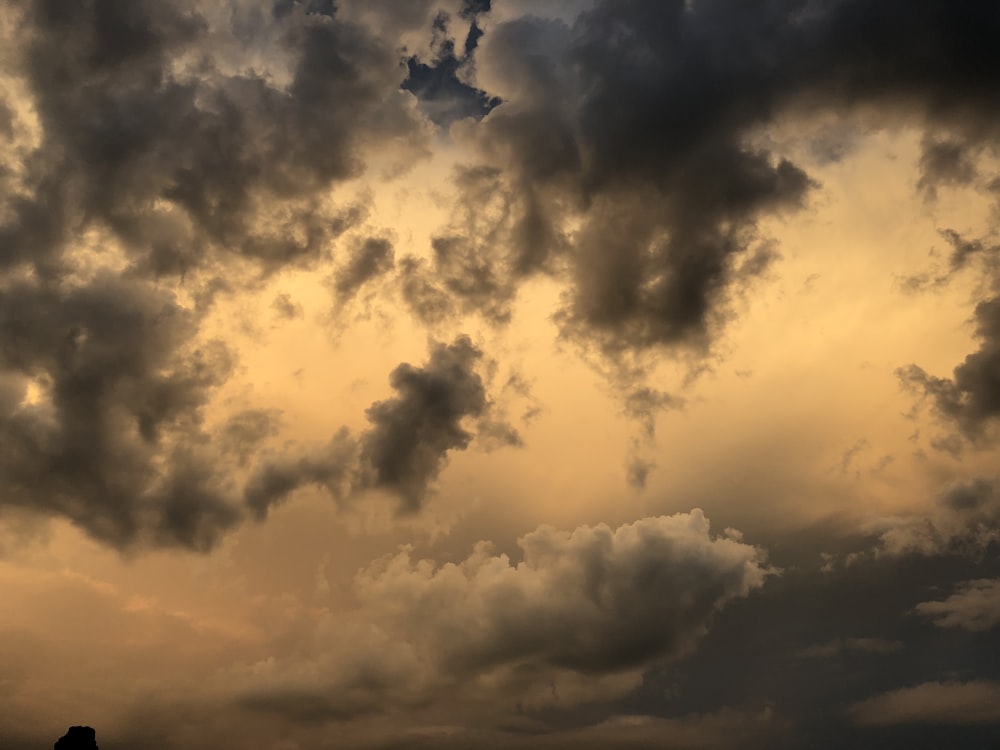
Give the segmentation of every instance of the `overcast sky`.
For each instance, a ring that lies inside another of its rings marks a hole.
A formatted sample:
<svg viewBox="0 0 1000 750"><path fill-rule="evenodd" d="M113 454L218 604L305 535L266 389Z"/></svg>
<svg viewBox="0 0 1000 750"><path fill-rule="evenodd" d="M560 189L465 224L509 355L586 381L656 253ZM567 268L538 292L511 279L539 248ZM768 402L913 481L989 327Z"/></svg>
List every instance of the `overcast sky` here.
<svg viewBox="0 0 1000 750"><path fill-rule="evenodd" d="M997 748L1000 737L1000 4L986 0L81 0L0 2L0 745L7 750L46 748L72 724L91 724L103 750L454 748Z"/></svg>

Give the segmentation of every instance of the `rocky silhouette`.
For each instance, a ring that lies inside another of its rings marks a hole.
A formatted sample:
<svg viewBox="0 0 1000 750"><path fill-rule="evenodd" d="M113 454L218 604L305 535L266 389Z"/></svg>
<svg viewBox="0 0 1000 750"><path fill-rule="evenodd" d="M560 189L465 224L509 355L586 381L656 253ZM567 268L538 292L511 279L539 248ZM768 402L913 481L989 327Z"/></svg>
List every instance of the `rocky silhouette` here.
<svg viewBox="0 0 1000 750"><path fill-rule="evenodd" d="M71 726L65 735L56 741L54 745L54 750L98 750L98 746L96 742L96 733L94 729L88 726Z"/></svg>

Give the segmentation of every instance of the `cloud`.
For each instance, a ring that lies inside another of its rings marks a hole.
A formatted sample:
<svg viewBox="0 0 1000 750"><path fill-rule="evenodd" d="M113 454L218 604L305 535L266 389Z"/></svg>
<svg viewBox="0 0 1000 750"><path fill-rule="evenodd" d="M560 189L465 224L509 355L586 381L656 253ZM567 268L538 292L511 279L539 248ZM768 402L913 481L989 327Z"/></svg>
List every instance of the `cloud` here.
<svg viewBox="0 0 1000 750"><path fill-rule="evenodd" d="M581 526L569 533L544 526L518 540L524 558L515 565L507 555L494 553L490 545L482 542L464 562L437 566L427 561L414 561L407 549L358 574L359 596L375 611L407 630L456 675L470 676L502 665L533 664L591 675L608 674L685 654L704 631L713 615L732 599L743 597L763 585L768 571L757 548L726 538L712 538L706 517L697 509L689 513L645 519L613 529L605 525Z"/></svg>
<svg viewBox="0 0 1000 750"><path fill-rule="evenodd" d="M889 641L885 639L868 637L869 638L837 638L823 644L814 645L801 650L796 653L796 657L809 659L816 658L836 658L848 653L853 654L864 653L885 654L897 652L903 648L903 644L897 641Z"/></svg>
<svg viewBox="0 0 1000 750"><path fill-rule="evenodd" d="M247 669L244 676L253 707L284 714L317 705L317 717L326 721L400 705L476 703L529 710L550 706L567 707L602 698L622 696L637 685L643 671L654 664L671 662L690 652L720 609L762 587L770 572L760 549L727 537L713 537L701 510L644 519L613 529L603 524L561 531L545 525L518 539L520 561L494 551L492 544L481 541L464 561L442 564L414 558L410 547L381 559L357 573L354 591L362 608L355 614L328 620L315 640L329 645L297 662L273 661Z"/></svg>
<svg viewBox="0 0 1000 750"><path fill-rule="evenodd" d="M234 363L230 352L220 341L193 341L199 321L169 294L140 281L101 274L85 285L25 282L5 284L0 299L0 360L19 390L18 398L7 400L0 416L0 481L3 503L67 518L98 539L120 547L149 544L206 548L242 517L232 486L202 427L203 409L214 388L227 378ZM241 450L250 450L251 435L244 435Z"/></svg>
<svg viewBox="0 0 1000 750"><path fill-rule="evenodd" d="M1000 538L1000 495L994 481L979 478L951 484L940 493L932 511L927 514L881 520L879 524L879 554L894 555L913 553L925 555L933 555L954 552L979 555Z"/></svg>
<svg viewBox="0 0 1000 750"><path fill-rule="evenodd" d="M372 404L365 413L372 426L360 438L360 459L366 487L388 490L399 496L406 510L419 509L428 485L441 472L447 452L466 449L474 436L461 425L464 418L483 416L489 407L483 380L474 368L483 355L467 337L458 337L451 345L433 345L427 364L420 368L403 363L390 374L390 384L397 393L397 397Z"/></svg>
<svg viewBox="0 0 1000 750"><path fill-rule="evenodd" d="M4 444L0 469L3 503L63 516L104 542L123 548L152 544L206 549L241 519L237 470L271 432L263 412L231 416L215 444L204 424L205 405L234 369L235 354L220 342L207 340L200 328L217 292L249 285L283 267L314 264L330 253L333 241L363 218L365 206L333 204L329 191L364 172L367 153L410 161L424 153L428 125L399 86L405 74L390 42L333 13L329 2L279 3L268 16L236 2L226 13L209 3L91 0L69 6L43 0L20 7L3 27L6 65L24 90L4 86L4 113L17 144L0 152L0 288L0 377L6 385L0 424ZM351 284L364 283L365 257L347 263ZM275 300L279 316L299 314L288 296Z"/></svg>
<svg viewBox="0 0 1000 750"><path fill-rule="evenodd" d="M915 608L915 612L931 619L940 628L957 628L972 631L981 631L990 629L1000 624L1000 579L982 579L964 582L956 587L957 591L942 601L930 601L919 603Z"/></svg>
<svg viewBox="0 0 1000 750"><path fill-rule="evenodd" d="M732 302L774 258L759 222L803 207L817 183L774 142L758 137L767 126L821 111L870 125L870 109L878 109L883 127L915 126L925 131L921 189L972 180L971 159L997 143L996 108L989 81L1000 65L977 54L1000 25L995 11L973 2L872 5L858 0L774 3L750 13L737 2L677 2L602 2L581 10L573 22L529 16L488 24L478 46L474 85L504 100L479 123L456 123L452 134L473 149L469 168L493 171L494 195L504 197L505 210L486 252L476 252L478 276L491 283L459 285L456 296L502 307L523 279L542 272L555 275L568 286L558 320L564 336L616 358L654 351L707 350L732 316ZM450 227L449 247L475 247L488 236L480 231ZM455 184L469 197L479 189L460 175Z"/></svg>
<svg viewBox="0 0 1000 750"><path fill-rule="evenodd" d="M358 26L298 6L270 20L272 60L288 62L272 76L247 73L248 65L228 66L227 54L239 49L237 15L222 21L192 4L104 1L63 8L41 1L26 13L18 51L42 129L40 147L26 162L31 193L14 201L13 219L1 228L8 263L31 260L38 268L56 262L73 235L89 225L109 230L125 245L135 269L154 275L181 274L234 253L255 260L264 270L314 258L357 217L329 206L322 194L334 183L357 175L363 169L362 152L368 143L421 141L421 123L404 95L391 94L402 76L390 47ZM209 44L223 45L219 54L206 54ZM278 77L287 77L287 87L273 85ZM192 56L201 58L200 66L189 65Z"/></svg>
<svg viewBox="0 0 1000 750"><path fill-rule="evenodd" d="M392 242L385 238L369 237L363 241L355 244L350 259L334 275L334 288L339 302L343 303L351 298L367 283L391 270L394 264L394 252Z"/></svg>
<svg viewBox="0 0 1000 750"><path fill-rule="evenodd" d="M952 378L943 378L930 375L915 364L897 371L902 380L916 387L929 397L938 413L955 424L966 437L974 440L983 437L987 428L1000 416L1000 319L1000 297L994 297L978 304L975 309L976 334L980 341L980 348L968 356L954 370Z"/></svg>
<svg viewBox="0 0 1000 750"><path fill-rule="evenodd" d="M983 239L970 239L950 228L938 231L951 247L946 269L935 274L921 273L903 277L902 286L908 292L918 292L930 288L939 288L948 284L955 275L969 267L972 263L978 260L984 265L988 276L996 274L996 255L1000 247L994 244L989 244Z"/></svg>
<svg viewBox="0 0 1000 750"><path fill-rule="evenodd" d="M302 309L301 305L295 302L289 293L280 293L273 299L272 308L278 316L286 320L290 320L302 316Z"/></svg>
<svg viewBox="0 0 1000 750"><path fill-rule="evenodd" d="M388 379L397 396L374 403L365 411L370 427L355 437L346 429L339 431L325 448L298 456L284 455L262 465L247 484L245 500L259 518L267 515L267 509L300 487L311 484L321 485L336 498L342 499L372 490L386 491L398 500L400 512L415 512L422 507L429 489L446 464L449 452L466 449L477 435L467 429L465 421L478 419L481 433L488 445L520 443L517 431L491 412L492 405L482 378L476 369L484 355L467 336L459 336L450 344L432 343L428 360L421 368L404 362L393 370Z"/></svg>
<svg viewBox="0 0 1000 750"><path fill-rule="evenodd" d="M866 726L904 724L942 724L965 725L1000 723L1000 684L989 681L965 682L928 682L879 694L853 705L851 711L856 723Z"/></svg>

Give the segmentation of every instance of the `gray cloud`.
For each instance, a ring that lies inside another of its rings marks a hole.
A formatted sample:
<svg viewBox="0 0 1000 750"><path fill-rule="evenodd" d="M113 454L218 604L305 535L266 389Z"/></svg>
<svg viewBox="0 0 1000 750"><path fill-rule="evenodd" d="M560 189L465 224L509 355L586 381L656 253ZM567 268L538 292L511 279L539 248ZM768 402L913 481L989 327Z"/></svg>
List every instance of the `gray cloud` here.
<svg viewBox="0 0 1000 750"><path fill-rule="evenodd" d="M1000 624L1000 579L984 579L964 582L956 587L956 591L943 601L931 601L919 603L915 608L915 612L931 619L935 625L944 628L957 628L973 631L987 630Z"/></svg>
<svg viewBox="0 0 1000 750"><path fill-rule="evenodd" d="M460 336L450 344L432 344L428 360L421 368L405 363L395 368L388 379L397 396L373 403L365 412L371 426L356 437L342 429L324 450L297 457L282 457L264 464L252 477L246 490L246 502L260 518L266 515L267 509L301 486L319 484L339 499L370 490L382 490L398 498L401 512L419 511L430 487L443 468L450 452L467 448L476 435L465 426L466 420L477 420L486 445L516 445L519 441L516 430L491 412L491 404L482 378L476 369L484 355L466 336Z"/></svg>
<svg viewBox="0 0 1000 750"><path fill-rule="evenodd" d="M288 293L279 293L273 301L272 308L276 314L282 318L288 320L302 316L302 308L300 304L296 303Z"/></svg>
<svg viewBox="0 0 1000 750"><path fill-rule="evenodd" d="M271 433L271 417L261 412L238 414L224 424L216 442L203 426L203 411L212 391L229 377L235 356L219 342L204 342L199 328L215 294L289 265L311 264L330 253L332 241L363 218L364 206L331 204L330 188L363 172L365 154L378 145L382 154L413 157L424 150L425 123L399 85L405 73L391 43L332 13L330 3L282 3L268 17L236 4L225 14L209 3L89 0L71 5L39 0L21 6L4 27L5 66L25 84L25 101L2 106L19 145L0 152L9 163L0 165L0 357L3 502L66 517L98 539L124 548L146 543L206 548L241 518L236 472ZM195 300L190 310L170 294L178 282ZM102 245L101 261L84 258L90 236ZM278 297L280 315L296 314L290 299Z"/></svg>
<svg viewBox="0 0 1000 750"><path fill-rule="evenodd" d="M614 356L680 347L704 351L731 314L730 300L773 259L757 226L761 218L802 207L814 183L801 167L754 141L754 134L778 119L820 109L864 117L866 107L877 105L885 123L914 123L926 129L921 188L971 181L970 158L997 143L996 106L989 81L1000 69L997 56L981 55L1000 22L993 9L974 2L894 2L876 7L859 0L774 2L751 12L737 2L677 2L603 2L581 13L574 23L529 17L489 26L478 50L477 84L504 99L478 126L466 123L455 131L478 149L475 170L493 169L494 194L506 198L499 241L489 253L476 252L477 265L460 265L453 293L480 306L502 308L522 277L558 268L568 273L569 294L558 318L565 335ZM475 245L489 241L487 232L451 227L448 248ZM457 181L472 203L478 188Z"/></svg>
<svg viewBox="0 0 1000 750"><path fill-rule="evenodd" d="M354 244L349 260L334 275L334 290L340 303L349 300L368 282L390 271L393 267L395 258L392 242L385 238L370 237Z"/></svg>
<svg viewBox="0 0 1000 750"><path fill-rule="evenodd" d="M0 295L0 364L18 386L20 398L7 400L0 418L3 448L0 452L0 482L4 503L64 516L100 540L124 547L140 543L175 544L204 549L242 516L228 477L215 463L202 423L202 410L214 387L228 378L233 356L221 342L192 343L199 322L193 314L177 305L171 294L150 288L146 283L102 275L81 286L35 282L7 283Z"/></svg>
<svg viewBox="0 0 1000 750"><path fill-rule="evenodd" d="M438 567L413 560L407 550L359 574L359 593L372 609L397 623L432 652L445 668L462 677L503 666L541 666L597 676L643 666L655 660L676 658L692 648L716 612L732 599L743 597L764 584L768 570L758 549L732 539L711 537L706 517L697 509L690 513L645 519L617 528L582 526L569 533L544 526L518 540L524 558L515 565L507 555L495 555L489 545L481 544L467 560Z"/></svg>
<svg viewBox="0 0 1000 750"><path fill-rule="evenodd" d="M371 427L360 438L360 458L365 486L389 491L399 496L405 510L418 510L428 485L440 472L449 451L466 449L474 436L461 425L464 418L484 416L489 404L482 379L474 368L483 355L467 337L459 337L450 345L434 344L426 366L418 368L408 364L399 365L390 375L390 383L398 396L372 404L366 412Z"/></svg>
<svg viewBox="0 0 1000 750"><path fill-rule="evenodd" d="M566 708L603 698L618 697L635 688L650 664L673 662L692 650L720 609L762 587L770 572L760 549L732 539L711 536L705 516L697 509L687 513L644 519L612 529L603 524L562 531L544 525L518 540L520 561L495 552L490 543L480 542L465 560L443 564L415 559L410 547L377 561L357 574L354 588L362 609L320 624L313 654L246 670L245 698L251 707L297 718L302 710L315 711L312 720L327 721L406 707L489 705L493 717L508 715L512 722L524 713L551 707Z"/></svg>
<svg viewBox="0 0 1000 750"><path fill-rule="evenodd" d="M880 694L854 705L851 711L856 722L863 725L922 724L991 724L1000 723L1000 684L988 681L966 682L929 682Z"/></svg>
<svg viewBox="0 0 1000 750"><path fill-rule="evenodd" d="M178 274L202 265L221 253L237 253L257 260L266 268L315 257L356 218L349 213L326 210L320 193L334 182L357 175L362 168L361 146L385 138L420 138L420 128L403 95L386 97L402 76L390 47L356 26L298 7L274 20L284 53L291 58L288 87L275 87L266 76L228 72L203 46L240 32L234 27L215 28L194 4L96 1L63 8L57 3L38 2L26 13L22 64L42 125L42 145L27 162L33 195L15 200L14 220L1 228L8 263L30 259L36 266L56 262L70 236L89 224L111 230L126 244L136 269L153 274ZM202 65L193 70L183 64L193 55L202 55Z"/></svg>

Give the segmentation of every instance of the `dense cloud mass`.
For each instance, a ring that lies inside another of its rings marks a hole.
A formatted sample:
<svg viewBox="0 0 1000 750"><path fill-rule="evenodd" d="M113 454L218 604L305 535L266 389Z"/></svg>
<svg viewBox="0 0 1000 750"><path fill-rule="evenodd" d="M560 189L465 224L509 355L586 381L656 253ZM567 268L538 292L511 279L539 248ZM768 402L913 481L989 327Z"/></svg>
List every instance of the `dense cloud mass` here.
<svg viewBox="0 0 1000 750"><path fill-rule="evenodd" d="M508 249L482 266L497 279L492 288L506 294L504 281L544 269L555 251L567 257L572 288L560 317L566 336L594 342L607 353L631 353L665 345L708 345L726 316L728 299L774 258L758 228L759 219L802 206L814 183L802 168L754 137L767 123L817 107L863 118L869 104L882 107L886 124L916 122L926 127L923 185L972 180L969 158L996 143L995 104L989 95L999 63L985 52L1000 20L993 6L975 1L872 4L858 1L807 3L792 0L749 9L734 2L601 2L569 25L557 20L523 18L490 28L479 49L480 84L504 100L479 127L460 131L478 145L483 167L499 169L510 205L504 216ZM575 224L572 243L565 243L568 225ZM483 297L480 285L468 284L477 299Z"/></svg>
<svg viewBox="0 0 1000 750"><path fill-rule="evenodd" d="M568 534L545 526L519 539L524 559L514 565L506 555L495 555L488 545L482 545L466 561L436 569L404 552L360 576L361 596L400 621L417 622L429 645L448 668L469 675L500 665L526 661L588 674L610 673L686 652L703 631L712 614L732 598L741 597L762 585L768 572L756 548L730 539L710 537L708 522L698 509L688 514L646 519L613 530L605 526L581 527Z"/></svg>
<svg viewBox="0 0 1000 750"><path fill-rule="evenodd" d="M215 750L220 747L789 747L996 747L1000 741L1000 486L995 472L1000 433L1000 3L980 0L27 0L0 8L0 591L0 745L28 750L45 712L85 710L109 746Z"/></svg>
<svg viewBox="0 0 1000 750"><path fill-rule="evenodd" d="M212 464L200 415L213 387L226 378L232 366L231 354L220 341L194 346L189 342L197 320L165 293L153 294L142 283L102 275L81 286L33 281L6 284L0 299L0 350L11 386L0 415L3 448L0 475L5 503L62 514L104 541L123 546L139 541L205 548L240 518L229 478ZM240 451L246 451L253 436L245 434Z"/></svg>
<svg viewBox="0 0 1000 750"><path fill-rule="evenodd" d="M384 558L358 574L355 588L370 621L377 625L368 634L354 633L351 652L340 649L337 625L327 635L332 650L315 658L329 674L296 669L283 676L263 670L259 682L273 684L250 692L252 705L286 714L314 704L329 718L412 701L414 695L440 691L487 695L504 703L531 698L540 705L567 705L633 689L642 670L656 663L673 661L691 651L713 617L728 603L760 588L771 572L758 548L729 538L711 536L707 519L697 508L689 513L644 519L613 529L605 525L582 526L570 532L543 526L518 540L522 559L516 563L506 554L496 554L490 543L480 542L466 560L440 565L428 560L414 560L410 548Z"/></svg>

